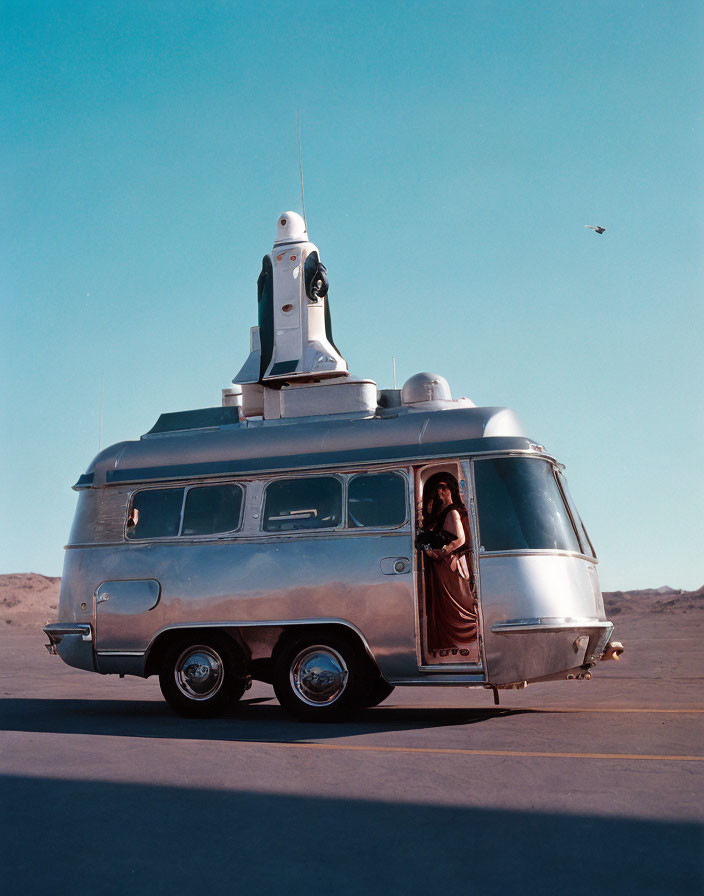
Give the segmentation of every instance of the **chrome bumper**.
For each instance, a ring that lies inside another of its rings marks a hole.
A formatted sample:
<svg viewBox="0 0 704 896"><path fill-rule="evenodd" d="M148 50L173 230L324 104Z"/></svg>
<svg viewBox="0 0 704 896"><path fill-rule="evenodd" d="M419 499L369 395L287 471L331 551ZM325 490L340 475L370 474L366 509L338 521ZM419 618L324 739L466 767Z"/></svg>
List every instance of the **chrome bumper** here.
<svg viewBox="0 0 704 896"><path fill-rule="evenodd" d="M53 623L45 626L43 630L49 639L49 643L45 645L50 654L59 656L69 666L90 671L95 671L92 628L90 624L76 623Z"/></svg>
<svg viewBox="0 0 704 896"><path fill-rule="evenodd" d="M486 632L488 682L493 685L511 684L520 681L543 681L579 678L598 662L609 642L614 624L608 620L592 618L540 617L536 618L507 619L494 621Z"/></svg>

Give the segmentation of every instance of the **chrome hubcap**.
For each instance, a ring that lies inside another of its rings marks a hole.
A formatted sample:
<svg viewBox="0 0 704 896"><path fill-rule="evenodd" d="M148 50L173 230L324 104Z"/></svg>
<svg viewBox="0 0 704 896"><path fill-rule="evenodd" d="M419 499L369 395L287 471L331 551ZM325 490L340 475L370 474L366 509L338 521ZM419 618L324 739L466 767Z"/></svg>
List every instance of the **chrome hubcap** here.
<svg viewBox="0 0 704 896"><path fill-rule="evenodd" d="M212 647L200 645L187 647L181 655L176 663L174 672L176 684L181 693L192 700L206 700L213 697L220 689L224 679L222 658Z"/></svg>
<svg viewBox="0 0 704 896"><path fill-rule="evenodd" d="M317 645L307 647L296 656L291 665L290 674L290 681L293 691L304 703L314 706L329 705L335 703L346 689L349 673L343 657L335 650L327 646Z"/></svg>

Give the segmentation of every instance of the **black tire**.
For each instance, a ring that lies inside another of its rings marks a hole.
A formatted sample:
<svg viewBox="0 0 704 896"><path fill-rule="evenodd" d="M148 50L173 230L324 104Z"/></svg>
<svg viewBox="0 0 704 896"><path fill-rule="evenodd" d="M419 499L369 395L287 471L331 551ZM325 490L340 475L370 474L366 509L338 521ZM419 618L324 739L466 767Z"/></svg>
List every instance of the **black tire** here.
<svg viewBox="0 0 704 896"><path fill-rule="evenodd" d="M306 721L339 721L349 717L360 707L362 696L368 688L370 664L362 649L352 638L327 633L319 635L310 632L286 641L275 657L273 680L274 691L282 707L297 718Z"/></svg>
<svg viewBox="0 0 704 896"><path fill-rule="evenodd" d="M387 699L394 690L394 686L385 681L379 674L369 685L366 692L363 696L360 706L364 708L369 708L377 706Z"/></svg>
<svg viewBox="0 0 704 896"><path fill-rule="evenodd" d="M190 637L175 642L165 653L159 675L161 691L167 703L178 714L189 717L211 717L219 715L242 697L247 685L244 662L238 647L225 636L208 635L201 638L194 632Z"/></svg>

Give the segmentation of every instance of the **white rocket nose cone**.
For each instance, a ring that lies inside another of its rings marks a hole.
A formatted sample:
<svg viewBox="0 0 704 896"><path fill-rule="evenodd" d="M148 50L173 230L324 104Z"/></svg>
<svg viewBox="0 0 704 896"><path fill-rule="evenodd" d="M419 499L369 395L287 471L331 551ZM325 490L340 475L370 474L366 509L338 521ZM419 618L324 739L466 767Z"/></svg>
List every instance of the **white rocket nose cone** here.
<svg viewBox="0 0 704 896"><path fill-rule="evenodd" d="M277 224L277 235L274 243L294 241L307 241L307 233L305 224L303 218L293 211L287 211L280 215Z"/></svg>

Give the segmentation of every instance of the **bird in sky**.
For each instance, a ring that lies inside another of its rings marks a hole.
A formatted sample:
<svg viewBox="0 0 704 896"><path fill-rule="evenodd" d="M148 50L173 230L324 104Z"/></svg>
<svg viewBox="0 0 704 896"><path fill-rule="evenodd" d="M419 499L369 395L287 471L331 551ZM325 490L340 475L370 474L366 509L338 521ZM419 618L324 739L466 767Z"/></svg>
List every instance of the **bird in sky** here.
<svg viewBox="0 0 704 896"><path fill-rule="evenodd" d="M586 228L592 229L598 234L602 234L605 232L606 228L602 226L598 225L585 225Z"/></svg>

